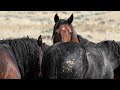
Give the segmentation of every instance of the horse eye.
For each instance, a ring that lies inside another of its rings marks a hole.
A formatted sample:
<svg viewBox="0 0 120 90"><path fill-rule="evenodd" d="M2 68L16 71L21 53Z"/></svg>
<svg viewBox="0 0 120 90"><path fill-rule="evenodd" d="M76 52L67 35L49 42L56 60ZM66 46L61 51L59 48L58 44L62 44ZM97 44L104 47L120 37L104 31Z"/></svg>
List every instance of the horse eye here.
<svg viewBox="0 0 120 90"><path fill-rule="evenodd" d="M72 34L72 32L69 33Z"/></svg>

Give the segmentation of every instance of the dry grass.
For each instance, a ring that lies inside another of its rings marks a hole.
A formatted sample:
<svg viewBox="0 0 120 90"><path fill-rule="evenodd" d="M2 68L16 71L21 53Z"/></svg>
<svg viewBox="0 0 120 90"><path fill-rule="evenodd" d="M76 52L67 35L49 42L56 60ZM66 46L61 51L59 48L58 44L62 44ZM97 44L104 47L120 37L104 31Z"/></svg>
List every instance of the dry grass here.
<svg viewBox="0 0 120 90"><path fill-rule="evenodd" d="M51 39L54 22L54 16L57 12L59 16L61 18L68 18L72 13L74 14L74 18L73 25L77 33L83 36L83 37L95 42L99 42L100 41L109 39L110 40L114 40L112 39L119 41L120 35L120 11L81 11L0 11L0 39L12 38L16 38L25 36L29 35L27 36L34 38L38 39L37 38L40 34L43 35L44 39L43 41L50 45L52 44L52 40Z"/></svg>

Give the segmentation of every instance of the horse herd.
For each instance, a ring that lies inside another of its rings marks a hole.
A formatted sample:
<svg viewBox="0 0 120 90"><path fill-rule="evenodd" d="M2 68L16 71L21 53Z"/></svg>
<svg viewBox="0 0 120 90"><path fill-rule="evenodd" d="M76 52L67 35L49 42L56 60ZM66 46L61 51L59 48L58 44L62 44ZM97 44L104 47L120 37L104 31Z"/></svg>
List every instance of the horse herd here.
<svg viewBox="0 0 120 90"><path fill-rule="evenodd" d="M54 18L55 23L52 37L53 39L53 45L50 46L42 42L42 37L41 35L36 39L31 38L27 37L12 39L0 40L0 79L119 79L120 75L120 42L117 42L113 40L108 40L102 41L98 43L95 43L83 38L79 35L77 33L74 29L72 25L73 19L73 13L67 20L63 19L59 19L59 16L56 14Z"/></svg>

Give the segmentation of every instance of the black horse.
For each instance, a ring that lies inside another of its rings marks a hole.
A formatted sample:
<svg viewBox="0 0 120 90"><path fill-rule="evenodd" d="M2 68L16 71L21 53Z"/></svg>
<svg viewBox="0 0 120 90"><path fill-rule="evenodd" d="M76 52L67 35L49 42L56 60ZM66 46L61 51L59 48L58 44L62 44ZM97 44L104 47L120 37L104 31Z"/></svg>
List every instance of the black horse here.
<svg viewBox="0 0 120 90"><path fill-rule="evenodd" d="M80 35L77 35L79 42L83 44L81 45L88 45L86 44L90 42L90 41L84 38ZM120 64L114 71L114 79L120 79ZM120 45L120 42L114 42L114 39L113 41L109 40L104 40L106 41L103 41L95 44L98 44L102 47L103 42L108 42L111 43L109 42L116 43L119 45ZM119 47L117 51L113 51L116 52L119 50ZM104 49L106 48L101 48ZM108 51L109 53L109 48ZM110 57L110 56L109 55L109 57ZM119 58L118 59L119 61Z"/></svg>
<svg viewBox="0 0 120 90"><path fill-rule="evenodd" d="M83 40L84 41L80 43L67 42L65 43L57 43L48 48L44 53L42 63L42 75L44 79L113 79L114 77L114 71L120 64L120 59L119 61L120 53L120 46L117 42L111 41L103 41L97 44L89 41L85 39L84 40L79 35L79 39Z"/></svg>
<svg viewBox="0 0 120 90"><path fill-rule="evenodd" d="M0 72L0 78L3 79L40 79L41 75L40 77L41 72L40 67L43 55L44 50L46 50L48 46L48 45L45 44L40 42L40 40L39 42L35 39L27 37L23 37L23 38L12 39L2 40L0 42L0 68L1 66L0 70L1 74ZM39 41L40 39L41 41L41 36L39 36Z"/></svg>
<svg viewBox="0 0 120 90"><path fill-rule="evenodd" d="M120 42L116 42L113 40L114 41L108 40L107 41L103 41L98 43L101 47L104 51L105 49L105 51L107 54L106 55L106 59L107 57L110 61L112 65L111 65L114 70L114 79L120 79L120 64L119 66L120 60Z"/></svg>

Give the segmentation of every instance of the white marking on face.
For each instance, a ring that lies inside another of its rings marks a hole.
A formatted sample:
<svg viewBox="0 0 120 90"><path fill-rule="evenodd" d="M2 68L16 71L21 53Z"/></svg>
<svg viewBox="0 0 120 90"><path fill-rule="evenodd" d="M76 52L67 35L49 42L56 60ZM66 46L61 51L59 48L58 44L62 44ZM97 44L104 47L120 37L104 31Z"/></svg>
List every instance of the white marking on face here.
<svg viewBox="0 0 120 90"><path fill-rule="evenodd" d="M64 26L63 28L62 26L62 30L65 30Z"/></svg>

